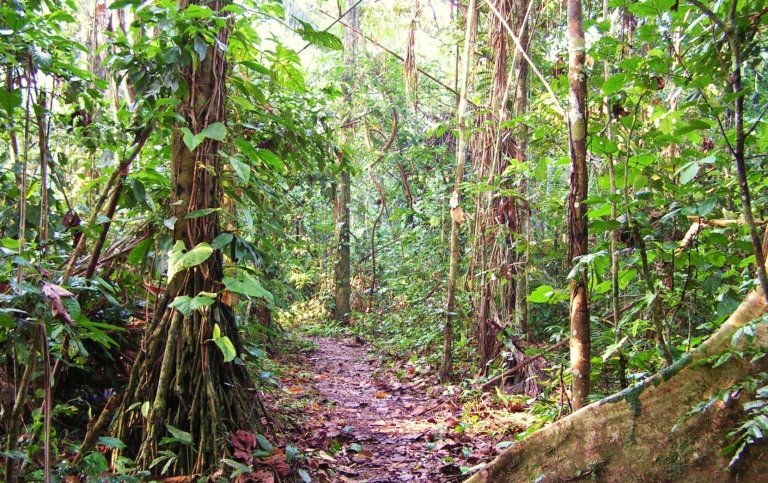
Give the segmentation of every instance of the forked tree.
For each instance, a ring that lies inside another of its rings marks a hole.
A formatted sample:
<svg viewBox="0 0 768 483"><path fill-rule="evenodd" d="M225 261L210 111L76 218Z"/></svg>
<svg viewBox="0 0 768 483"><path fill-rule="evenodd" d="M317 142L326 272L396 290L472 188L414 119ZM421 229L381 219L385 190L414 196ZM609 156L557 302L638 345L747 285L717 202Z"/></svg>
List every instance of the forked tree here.
<svg viewBox="0 0 768 483"><path fill-rule="evenodd" d="M174 127L172 148L170 206L176 220L172 232L178 261L182 245L206 258L202 263L176 263L176 270L170 270L165 293L148 325L115 422L114 434L127 445L126 454L135 458L139 466L146 468L159 456L175 458L169 472L177 474L201 473L217 464L223 454L229 433L235 429L248 428L253 404L246 390L250 380L243 366L225 361L223 353L212 339L228 337L238 354L242 352L232 308L222 298L224 269L221 251L209 247L221 231L217 208L222 206L221 160L220 153L225 119L226 81L228 68L223 47L227 45L231 22L227 14L220 11L227 0L180 0L179 10L195 5L210 8L214 13L207 26L219 41L208 46L205 54L181 69L187 93L176 111L181 119ZM191 310L181 310L172 302L182 296L214 298L210 305ZM202 142L185 142L183 127L197 135L207 128L210 136L201 135ZM173 444L160 444L164 437L177 438Z"/></svg>

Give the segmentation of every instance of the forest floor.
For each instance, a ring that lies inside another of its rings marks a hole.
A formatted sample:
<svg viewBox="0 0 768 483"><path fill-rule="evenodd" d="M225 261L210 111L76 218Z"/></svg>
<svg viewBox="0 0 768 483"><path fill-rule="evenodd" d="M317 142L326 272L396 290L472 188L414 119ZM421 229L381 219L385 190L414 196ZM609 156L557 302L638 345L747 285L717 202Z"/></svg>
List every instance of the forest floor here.
<svg viewBox="0 0 768 483"><path fill-rule="evenodd" d="M423 374L407 362L397 369L384 369L379 359L370 354L364 341L357 339L312 338L314 350L308 353L303 363L303 371L283 381L283 395L302 401L305 420L297 427L300 451L305 455L312 480L322 482L361 482L373 483L461 481L466 478L467 469L489 461L498 454L497 443L515 439L512 435L526 429L533 419L519 406L499 408L490 400L468 403L459 401L459 387L439 384L433 374Z"/></svg>

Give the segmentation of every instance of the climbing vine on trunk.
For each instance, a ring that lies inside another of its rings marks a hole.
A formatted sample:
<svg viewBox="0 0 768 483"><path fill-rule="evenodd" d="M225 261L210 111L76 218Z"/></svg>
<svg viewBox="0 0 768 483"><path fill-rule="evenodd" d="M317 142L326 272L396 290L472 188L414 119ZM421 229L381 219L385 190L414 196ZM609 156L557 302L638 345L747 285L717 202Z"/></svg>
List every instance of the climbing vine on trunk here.
<svg viewBox="0 0 768 483"><path fill-rule="evenodd" d="M251 385L244 366L231 363L232 354L225 355L216 342L227 337L236 355L243 353L233 312L223 296L224 265L221 251L210 248L220 231L219 209L222 203L220 142L226 137L225 106L227 67L224 48L228 40L230 21L226 14L210 22L209 27L216 37L216 44L208 46L195 62L184 66L182 73L189 94L176 111L184 121L174 127L171 167L172 172L170 204L172 211L174 248L169 255L168 286L152 320L148 325L114 427L114 434L127 445L126 451L142 467L147 467L159 458L169 460L171 473L188 475L209 470L225 455L229 432L250 427L254 402L246 389ZM208 8L215 12L225 5L224 1L190 3L195 8ZM178 302L184 297L203 301L197 309L186 308ZM164 444L163 438L172 438L171 444Z"/></svg>

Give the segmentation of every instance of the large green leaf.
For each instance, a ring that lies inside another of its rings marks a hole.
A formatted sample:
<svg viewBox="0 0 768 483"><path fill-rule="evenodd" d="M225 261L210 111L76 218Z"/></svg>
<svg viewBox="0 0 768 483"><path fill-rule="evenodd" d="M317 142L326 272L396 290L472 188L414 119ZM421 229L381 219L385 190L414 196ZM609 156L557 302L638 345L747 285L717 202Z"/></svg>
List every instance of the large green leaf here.
<svg viewBox="0 0 768 483"><path fill-rule="evenodd" d="M232 292L253 297L263 298L267 300L271 303L273 302L273 298L272 294L262 287L259 281L249 274L240 272L235 279L235 277L226 276L223 278L223 282L226 288Z"/></svg>
<svg viewBox="0 0 768 483"><path fill-rule="evenodd" d="M212 305L215 300L216 294L204 292L202 292L195 297L183 296L177 296L168 306L176 309L186 317L195 310Z"/></svg>
<svg viewBox="0 0 768 483"><path fill-rule="evenodd" d="M16 108L21 106L22 100L21 92L18 88L11 91L9 91L2 87L0 87L0 108L4 111L9 114Z"/></svg>
<svg viewBox="0 0 768 483"><path fill-rule="evenodd" d="M302 21L295 17L293 18L303 26L299 29L297 31L303 39L314 45L332 50L343 51L343 45L340 39L331 33L324 31L318 31L313 28L311 24Z"/></svg>
<svg viewBox="0 0 768 483"><path fill-rule="evenodd" d="M182 18L186 19L209 18L213 16L213 11L209 7L205 6L194 5L190 5L182 12Z"/></svg>
<svg viewBox="0 0 768 483"><path fill-rule="evenodd" d="M226 136L226 128L223 123L217 122L205 127L199 134L193 134L189 128L183 127L181 129L183 136L183 140L190 151L194 151L207 137L221 142Z"/></svg>
<svg viewBox="0 0 768 483"><path fill-rule="evenodd" d="M168 255L168 273L167 277L169 282L172 280L176 273L198 265L204 262L211 256L213 249L209 244L204 242L199 244L191 250L187 251L183 241L178 240Z"/></svg>
<svg viewBox="0 0 768 483"><path fill-rule="evenodd" d="M186 445L192 445L193 443L192 437L190 433L182 430L171 425L167 424L167 428L174 438L180 442Z"/></svg>
<svg viewBox="0 0 768 483"><path fill-rule="evenodd" d="M230 362L237 357L237 353L235 348L228 336L221 336L221 331L219 325L215 323L213 330L213 336L212 341L218 346L222 353L224 357L224 362Z"/></svg>
<svg viewBox="0 0 768 483"><path fill-rule="evenodd" d="M567 295L564 290L558 290L548 285L542 285L533 291L528 297L528 301L532 303L547 303L552 304L567 299Z"/></svg>
<svg viewBox="0 0 768 483"><path fill-rule="evenodd" d="M687 163L682 167L674 174L680 174L680 184L683 185L688 183L695 178L698 173L699 169L699 163L696 161Z"/></svg>
<svg viewBox="0 0 768 483"><path fill-rule="evenodd" d="M627 73L620 73L612 76L607 79L603 85L602 90L605 95L610 95L624 87L627 83L627 81L631 76Z"/></svg>
<svg viewBox="0 0 768 483"><path fill-rule="evenodd" d="M30 55L32 59L34 66L39 69L44 71L48 71L51 67L52 63L52 59L51 54L43 50L39 47L33 44L30 48Z"/></svg>
<svg viewBox="0 0 768 483"><path fill-rule="evenodd" d="M233 233L222 233L214 240L212 244L212 248L215 249L222 250L231 243L234 237Z"/></svg>
<svg viewBox="0 0 768 483"><path fill-rule="evenodd" d="M254 147L249 141L241 138L235 140L235 144L248 159L256 165L262 163L268 167L277 171L282 171L286 168L283 162L276 154L268 150Z"/></svg>
<svg viewBox="0 0 768 483"><path fill-rule="evenodd" d="M250 179L251 169L249 165L241 161L235 157L231 155L228 159L233 169L237 176L240 180L242 185L247 185Z"/></svg>

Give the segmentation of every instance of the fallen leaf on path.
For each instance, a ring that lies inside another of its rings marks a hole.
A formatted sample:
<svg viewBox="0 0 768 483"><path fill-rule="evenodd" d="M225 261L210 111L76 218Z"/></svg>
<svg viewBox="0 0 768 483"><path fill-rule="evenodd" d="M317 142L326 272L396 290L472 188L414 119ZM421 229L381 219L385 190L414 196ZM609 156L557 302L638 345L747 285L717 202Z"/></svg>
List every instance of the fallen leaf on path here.
<svg viewBox="0 0 768 483"><path fill-rule="evenodd" d="M356 476L360 473L347 466L339 465L336 469L341 473L348 476Z"/></svg>
<svg viewBox="0 0 768 483"><path fill-rule="evenodd" d="M452 418L447 418L445 421L446 426L448 429L456 427L459 423L456 419L451 417Z"/></svg>
<svg viewBox="0 0 768 483"><path fill-rule="evenodd" d="M182 476L168 477L163 479L162 481L166 483L188 483L194 481L197 477L193 475L189 475L187 476ZM76 478L74 481L78 481Z"/></svg>
<svg viewBox="0 0 768 483"><path fill-rule="evenodd" d="M287 463L284 454L277 453L267 458L263 459L263 463L267 464L273 468L276 472L282 476L287 476L291 472L290 468Z"/></svg>
<svg viewBox="0 0 768 483"><path fill-rule="evenodd" d="M373 457L373 452L369 450L361 450L363 451L359 451L356 455L355 458L360 458L369 459Z"/></svg>
<svg viewBox="0 0 768 483"><path fill-rule="evenodd" d="M252 449L256 447L256 437L252 432L241 430L239 430L235 433L230 433L230 441L234 449L234 457L238 459L247 465L250 465L253 461Z"/></svg>
<svg viewBox="0 0 768 483"><path fill-rule="evenodd" d="M335 462L335 458L334 458L327 453L323 451L318 451L316 454L317 456L326 461L333 462Z"/></svg>
<svg viewBox="0 0 768 483"><path fill-rule="evenodd" d="M291 387L284 390L287 392L293 394L300 394L304 392L304 389L300 387Z"/></svg>
<svg viewBox="0 0 768 483"><path fill-rule="evenodd" d="M377 392L376 397L376 398L381 399L389 397L390 396L386 393L379 391L381 392Z"/></svg>
<svg viewBox="0 0 768 483"><path fill-rule="evenodd" d="M274 475L268 471L260 470L254 473L251 473L251 476L246 481L257 481L260 483L275 483L275 475ZM239 475L242 476L247 476L245 475Z"/></svg>

